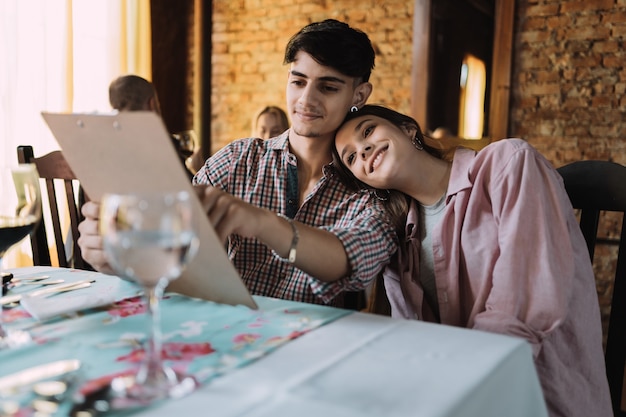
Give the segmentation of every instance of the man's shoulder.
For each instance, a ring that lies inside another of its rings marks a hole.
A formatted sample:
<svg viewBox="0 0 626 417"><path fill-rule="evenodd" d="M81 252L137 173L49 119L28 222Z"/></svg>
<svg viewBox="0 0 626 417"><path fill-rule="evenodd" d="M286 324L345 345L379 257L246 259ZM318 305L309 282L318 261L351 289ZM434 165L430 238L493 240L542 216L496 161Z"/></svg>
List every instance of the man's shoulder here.
<svg viewBox="0 0 626 417"><path fill-rule="evenodd" d="M230 142L220 149L216 154L221 153L238 153L249 152L264 147L263 140L258 138L240 138L242 139L237 139Z"/></svg>
<svg viewBox="0 0 626 417"><path fill-rule="evenodd" d="M222 155L229 155L229 158L236 154L240 157L244 155L262 155L272 150L277 151L283 150L284 146L284 138L279 137L271 139L265 140L258 138L247 138L237 139L229 143L215 153L215 156Z"/></svg>

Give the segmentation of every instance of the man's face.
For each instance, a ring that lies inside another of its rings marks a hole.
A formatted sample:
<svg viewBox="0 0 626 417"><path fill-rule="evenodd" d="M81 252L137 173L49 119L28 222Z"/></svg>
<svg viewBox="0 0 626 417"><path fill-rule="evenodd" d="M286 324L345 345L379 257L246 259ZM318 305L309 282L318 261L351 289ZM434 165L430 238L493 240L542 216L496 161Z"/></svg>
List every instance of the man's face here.
<svg viewBox="0 0 626 417"><path fill-rule="evenodd" d="M296 60L290 64L286 93L287 101L287 108L290 115L292 131L299 136L308 137L318 137L333 136L350 108L354 104L355 92L355 79L345 75L332 68L324 66L315 61L309 54L301 51L296 56Z"/></svg>

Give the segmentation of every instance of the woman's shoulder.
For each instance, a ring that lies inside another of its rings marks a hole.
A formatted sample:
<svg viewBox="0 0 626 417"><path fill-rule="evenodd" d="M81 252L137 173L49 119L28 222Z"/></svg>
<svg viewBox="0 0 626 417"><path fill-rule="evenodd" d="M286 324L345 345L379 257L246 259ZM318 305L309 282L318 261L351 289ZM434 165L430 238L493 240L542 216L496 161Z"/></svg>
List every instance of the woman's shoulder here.
<svg viewBox="0 0 626 417"><path fill-rule="evenodd" d="M521 161L527 158L541 158L541 156L535 148L524 139L516 138L506 138L491 143L479 151L474 153L474 158L477 163L490 163L498 165L507 164L516 159Z"/></svg>
<svg viewBox="0 0 626 417"><path fill-rule="evenodd" d="M535 148L524 139L516 138L508 138L493 142L478 151L467 149L458 149L454 155L453 170L456 173L468 172L470 181L481 175L496 175L500 173L516 170L513 166L521 166L529 164L538 165L543 165L547 163Z"/></svg>
<svg viewBox="0 0 626 417"><path fill-rule="evenodd" d="M507 138L492 142L486 146L486 147L479 151L479 153L488 154L493 154L514 153L521 150L529 150L535 152L535 149L526 140L519 138Z"/></svg>

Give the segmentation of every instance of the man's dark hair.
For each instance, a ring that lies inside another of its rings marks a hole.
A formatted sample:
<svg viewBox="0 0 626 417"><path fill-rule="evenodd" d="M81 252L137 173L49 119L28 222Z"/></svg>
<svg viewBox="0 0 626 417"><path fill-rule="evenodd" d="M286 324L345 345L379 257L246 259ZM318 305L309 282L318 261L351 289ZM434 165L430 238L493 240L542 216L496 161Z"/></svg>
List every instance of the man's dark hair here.
<svg viewBox="0 0 626 417"><path fill-rule="evenodd" d="M128 111L147 110L148 101L151 99L156 99L156 91L152 83L142 77L135 75L125 75L117 78L110 83L109 88L109 98L111 106L118 111ZM157 108L157 112L160 113L160 108Z"/></svg>
<svg viewBox="0 0 626 417"><path fill-rule="evenodd" d="M375 52L367 35L362 31L351 27L347 24L333 19L328 19L321 22L311 23L303 28L291 38L286 47L284 59L284 65L294 62L299 51L305 52L322 65L333 68L345 75L357 78L362 82L368 81L375 64Z"/></svg>

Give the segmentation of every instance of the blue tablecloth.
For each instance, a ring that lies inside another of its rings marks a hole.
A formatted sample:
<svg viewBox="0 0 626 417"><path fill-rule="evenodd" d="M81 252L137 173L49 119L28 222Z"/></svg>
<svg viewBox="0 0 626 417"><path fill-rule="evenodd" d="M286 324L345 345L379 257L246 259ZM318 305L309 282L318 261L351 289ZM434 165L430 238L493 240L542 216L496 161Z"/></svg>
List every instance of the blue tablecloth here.
<svg viewBox="0 0 626 417"><path fill-rule="evenodd" d="M261 297L255 297L260 307L257 311L246 307L224 305L174 294L166 294L161 304L163 343L163 359L173 368L194 375L199 382L204 383L219 375L247 364L271 352L278 347L303 334L350 313L346 310ZM82 364L81 374L84 379L81 390L88 391L95 389L116 376L134 372L144 355L142 343L147 338L149 326L145 303L137 295L106 306L82 312L69 318L65 317L38 325L22 307L4 311L1 318L6 328L28 328L36 343L0 352L0 377L15 373L26 368L63 359L79 359ZM56 295L57 302L62 303L64 295Z"/></svg>

